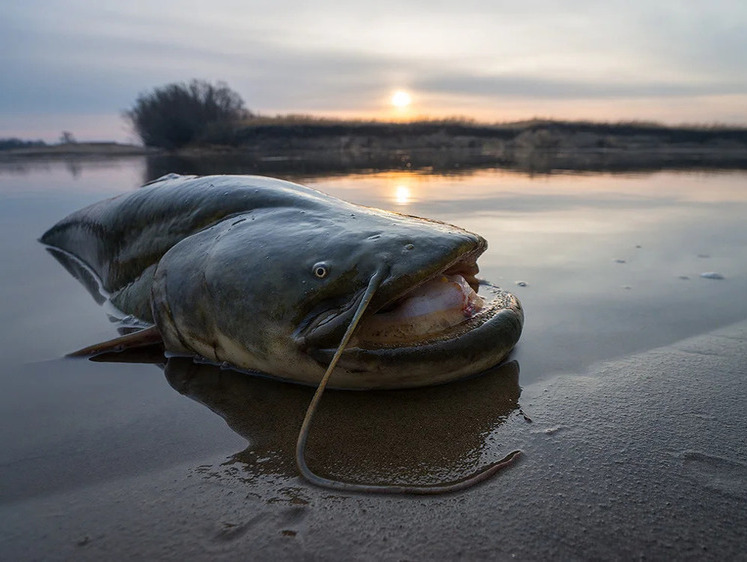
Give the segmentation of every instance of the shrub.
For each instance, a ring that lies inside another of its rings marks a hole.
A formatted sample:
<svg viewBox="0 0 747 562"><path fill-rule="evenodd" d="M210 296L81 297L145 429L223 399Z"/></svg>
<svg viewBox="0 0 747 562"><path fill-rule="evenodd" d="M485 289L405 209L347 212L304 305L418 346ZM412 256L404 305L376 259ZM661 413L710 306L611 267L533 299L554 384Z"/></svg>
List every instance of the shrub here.
<svg viewBox="0 0 747 562"><path fill-rule="evenodd" d="M15 149L24 148L40 147L47 146L45 142L40 140L30 141L22 140L18 138L0 138L0 150L11 150Z"/></svg>
<svg viewBox="0 0 747 562"><path fill-rule="evenodd" d="M220 82L215 85L201 80L194 80L188 83L175 83L166 85L140 95L131 109L124 112L124 117L130 121L136 133L145 145L170 149L181 147L196 142L227 142L236 124L252 115L245 107L242 98L225 84Z"/></svg>

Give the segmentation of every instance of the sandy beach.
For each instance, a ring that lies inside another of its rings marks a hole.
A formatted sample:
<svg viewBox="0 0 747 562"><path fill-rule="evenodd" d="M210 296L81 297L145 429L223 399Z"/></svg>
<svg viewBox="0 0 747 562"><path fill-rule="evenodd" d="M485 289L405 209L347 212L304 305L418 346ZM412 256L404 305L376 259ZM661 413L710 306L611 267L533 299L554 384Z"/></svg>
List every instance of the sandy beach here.
<svg viewBox="0 0 747 562"><path fill-rule="evenodd" d="M116 554L132 559L250 559L329 560L344 558L391 560L463 559L737 559L742 556L747 524L747 472L744 368L747 322L593 368L588 372L557 377L522 389L521 404L531 423L519 416L510 417L497 435L487 441L481 457L488 459L517 444L525 452L520 462L484 485L460 494L428 498L348 495L310 487L297 477L263 472L223 459L218 451L199 460L178 461L136 474L115 474L68 489L37 493L29 491L0 509L4 529L3 552L13 560L100 559ZM174 423L168 411L150 421L157 425ZM349 440L349 457L367 455ZM47 465L44 476L53 480L57 469ZM24 486L26 470L13 487Z"/></svg>

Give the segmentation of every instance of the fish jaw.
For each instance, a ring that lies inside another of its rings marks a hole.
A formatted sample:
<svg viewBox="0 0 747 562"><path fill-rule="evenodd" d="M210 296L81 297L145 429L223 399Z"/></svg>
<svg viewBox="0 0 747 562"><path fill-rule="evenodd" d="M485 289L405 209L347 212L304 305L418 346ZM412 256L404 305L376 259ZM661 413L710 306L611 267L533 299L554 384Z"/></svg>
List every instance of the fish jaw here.
<svg viewBox="0 0 747 562"><path fill-rule="evenodd" d="M416 317L403 325L393 322L390 334L382 334L386 329L386 321L380 323L374 319L373 329L363 321L353 342L343 353L331 382L336 388L371 389L409 388L443 383L477 374L504 361L518 341L523 328L524 314L520 301L512 294L488 284L482 284L477 297L483 301L481 307L473 312L451 311L451 322L445 323ZM327 363L336 350L332 348L306 350L309 354L322 364ZM436 309L427 315L442 314L442 310ZM416 323L425 320L426 326L421 329ZM460 314L461 321L453 322Z"/></svg>

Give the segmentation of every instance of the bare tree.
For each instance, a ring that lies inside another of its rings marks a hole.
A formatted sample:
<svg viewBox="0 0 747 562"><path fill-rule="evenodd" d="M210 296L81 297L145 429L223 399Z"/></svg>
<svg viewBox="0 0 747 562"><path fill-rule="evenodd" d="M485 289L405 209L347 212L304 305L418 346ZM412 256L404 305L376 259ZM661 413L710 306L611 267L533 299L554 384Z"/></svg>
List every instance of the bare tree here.
<svg viewBox="0 0 747 562"><path fill-rule="evenodd" d="M244 100L224 83L220 82L214 85L206 81L194 80L188 83L173 83L157 88L150 92L140 94L132 108L124 112L124 117L130 121L136 133L145 145L173 149L197 142L228 143L238 122L252 115L244 106Z"/></svg>

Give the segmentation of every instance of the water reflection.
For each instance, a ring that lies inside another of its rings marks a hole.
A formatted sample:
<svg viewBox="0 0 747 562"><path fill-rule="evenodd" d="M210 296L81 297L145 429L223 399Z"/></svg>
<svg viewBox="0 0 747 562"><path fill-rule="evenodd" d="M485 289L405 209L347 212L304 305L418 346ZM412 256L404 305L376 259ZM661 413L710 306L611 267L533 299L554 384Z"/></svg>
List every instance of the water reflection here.
<svg viewBox="0 0 747 562"><path fill-rule="evenodd" d="M299 151L285 150L279 158L278 154L246 153L234 153L215 155L206 158L202 155L164 155L149 157L145 182L175 171L186 174L204 175L221 174L254 174L293 178L348 174L358 172L398 171L423 170L439 173L462 173L469 170L493 167L498 163L494 157L475 153L456 151L441 152L428 150L407 152L397 151L382 152L326 151Z"/></svg>
<svg viewBox="0 0 747 562"><path fill-rule="evenodd" d="M401 184L396 186L394 200L396 204L401 205L406 205L411 202L412 196L411 191L409 187L405 184Z"/></svg>
<svg viewBox="0 0 747 562"><path fill-rule="evenodd" d="M322 475L352 481L398 484L407 483L435 484L457 479L500 457L483 458L483 453L488 447L488 437L519 409L518 363L514 361L493 369L478 377L446 385L412 390L363 392L326 391L308 441L307 458L310 465ZM242 463L250 476L269 475L296 476L294 453L297 434L313 392L312 388L280 382L194 362L186 358L170 358L165 367L165 375L170 385L180 393L202 404L223 418L230 428L250 442L247 448L233 456L232 461Z"/></svg>
<svg viewBox="0 0 747 562"><path fill-rule="evenodd" d="M70 174L73 178L77 178L81 175L83 167L82 163L73 159L66 160L66 166Z"/></svg>
<svg viewBox="0 0 747 562"><path fill-rule="evenodd" d="M592 363L663 345L743 319L747 313L745 265L747 261L744 224L747 201L744 172L631 174L555 174L538 177L504 169L472 170L442 176L427 170L328 176L320 179L292 178L352 202L447 221L483 235L490 245L479 261L482 277L517 293L527 312L527 321L515 357L521 361L523 381L534 381L556 372L578 372ZM142 157L119 167L86 168L77 180L65 180L63 163L21 178L1 177L5 198L2 209L15 221L7 230L3 277L5 287L19 287L25 282L30 248L19 245L19 231L30 243L62 214L43 200L53 198L68 212L112 194L136 188L153 171ZM111 334L95 332L89 319L90 338L74 337L77 332L60 329L43 341L63 353L109 338ZM12 295L4 300L16 327L19 317L51 319L35 305L22 307ZM50 279L48 291L34 291L31 298L59 293L62 284L40 264L35 267ZM14 330L6 338L8 350L27 345L31 341ZM202 162L205 171L241 172L241 168L221 170L221 159ZM704 279L700 274L713 271L726 278L723 282ZM79 307L59 316L79 318L83 311ZM61 307L61 299L49 298L46 307ZM29 330L38 333L39 321L29 321ZM187 173L194 170L167 167L167 171ZM519 279L529 284L517 288ZM7 266L14 255L15 267Z"/></svg>
<svg viewBox="0 0 747 562"><path fill-rule="evenodd" d="M145 182L174 171L199 175L224 174L245 174L276 175L292 178L395 171L414 171L450 175L462 175L481 170L501 168L530 176L572 172L583 173L650 173L664 170L709 171L730 169L737 170L747 169L747 159L738 154L718 153L707 158L697 154L665 154L638 151L624 152L564 152L544 150L530 150L498 155L474 150L448 150L419 149L406 151L304 151L284 150L269 154L255 152L202 155L162 155L149 157Z"/></svg>
<svg viewBox="0 0 747 562"><path fill-rule="evenodd" d="M435 174L447 176L468 176L476 172L497 169L518 173L527 177L574 173L580 174L591 173L639 174L666 171L684 171L689 173L747 169L747 158L727 151L713 154L643 153L639 151L607 153L603 152L563 152L548 150L530 150L501 155L470 149L436 150L430 149L375 151L319 151L285 149L274 152L252 151L248 152L163 154L144 156L68 155L37 157L14 157L0 154L0 174L21 175L45 170L51 172L61 165L74 180L99 169L130 168L135 164L143 167L139 184L145 183L168 173L202 175L225 174L250 174L274 176L293 179L376 173L400 173Z"/></svg>

